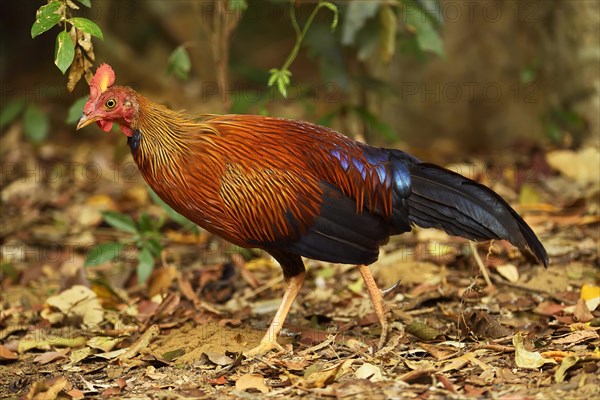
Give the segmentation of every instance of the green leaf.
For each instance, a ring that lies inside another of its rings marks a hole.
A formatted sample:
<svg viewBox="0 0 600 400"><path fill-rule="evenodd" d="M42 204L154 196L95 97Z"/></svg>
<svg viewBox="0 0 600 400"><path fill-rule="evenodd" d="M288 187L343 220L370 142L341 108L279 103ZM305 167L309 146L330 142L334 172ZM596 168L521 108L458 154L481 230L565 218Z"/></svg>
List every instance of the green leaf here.
<svg viewBox="0 0 600 400"><path fill-rule="evenodd" d="M155 261L153 256L151 252L147 247L143 247L139 254L138 259L139 262L137 267L138 283L143 284L150 276L154 268Z"/></svg>
<svg viewBox="0 0 600 400"><path fill-rule="evenodd" d="M287 98L287 88L290 83L290 78L292 74L288 69L281 70L274 68L269 71L270 75L268 82L268 86L270 87L276 84L279 91L284 98Z"/></svg>
<svg viewBox="0 0 600 400"><path fill-rule="evenodd" d="M144 212L143 212L140 217L138 224L139 229L138 229L140 233L145 233L150 232L155 230L155 226L152 220L148 214Z"/></svg>
<svg viewBox="0 0 600 400"><path fill-rule="evenodd" d="M352 1L347 8L342 29L342 38L341 40L343 45L352 45L358 32L366 23L368 19L374 17L381 5L378 1Z"/></svg>
<svg viewBox="0 0 600 400"><path fill-rule="evenodd" d="M9 102L4 107L0 113L0 129L9 124L13 122L19 115L22 111L25 105L24 99L16 99L18 100L13 100Z"/></svg>
<svg viewBox="0 0 600 400"><path fill-rule="evenodd" d="M56 40L55 55L55 62L56 66L60 69L63 74L65 73L72 63L74 58L75 52L75 48L72 40L68 32L62 30L57 36Z"/></svg>
<svg viewBox="0 0 600 400"><path fill-rule="evenodd" d="M85 266L95 266L116 258L124 247L122 243L116 242L108 242L97 245L88 252L85 263Z"/></svg>
<svg viewBox="0 0 600 400"><path fill-rule="evenodd" d="M91 8L91 0L79 0L77 1L86 7Z"/></svg>
<svg viewBox="0 0 600 400"><path fill-rule="evenodd" d="M89 96L87 95L76 100L71 106L68 111L66 122L68 124L75 124L83 114L83 109L85 105L89 98Z"/></svg>
<svg viewBox="0 0 600 400"><path fill-rule="evenodd" d="M34 38L40 34L47 31L57 24L61 20L62 16L62 9L63 5L59 0L55 0L39 8L36 13L36 19L31 28L31 37Z"/></svg>
<svg viewBox="0 0 600 400"><path fill-rule="evenodd" d="M113 227L121 231L132 233L137 233L138 231L135 223L131 216L124 214L116 212L109 211L105 211L103 214L104 221Z"/></svg>
<svg viewBox="0 0 600 400"><path fill-rule="evenodd" d="M159 256L163 249L162 245L158 240L154 239L149 239L144 243L143 247L147 248L151 253L155 257Z"/></svg>
<svg viewBox="0 0 600 400"><path fill-rule="evenodd" d="M47 138L49 129L49 121L47 116L40 108L33 104L30 104L25 111L23 118L24 126L24 131L27 138L33 142L39 143Z"/></svg>
<svg viewBox="0 0 600 400"><path fill-rule="evenodd" d="M248 6L246 0L229 0L229 10L236 11L244 11L246 10Z"/></svg>
<svg viewBox="0 0 600 400"><path fill-rule="evenodd" d="M168 59L167 74L173 74L183 80L187 80L189 73L191 69L191 61L187 52L187 51L183 45L180 45L172 52Z"/></svg>
<svg viewBox="0 0 600 400"><path fill-rule="evenodd" d="M424 11L410 4L404 4L404 15L407 26L416 33L417 42L421 50L426 51L431 51L441 56L444 56L443 43L441 38L433 25L432 21Z"/></svg>
<svg viewBox="0 0 600 400"><path fill-rule="evenodd" d="M90 20L86 18L79 17L75 17L67 20L69 22L78 29L93 36L97 37L103 40L103 34L101 30L97 24Z"/></svg>

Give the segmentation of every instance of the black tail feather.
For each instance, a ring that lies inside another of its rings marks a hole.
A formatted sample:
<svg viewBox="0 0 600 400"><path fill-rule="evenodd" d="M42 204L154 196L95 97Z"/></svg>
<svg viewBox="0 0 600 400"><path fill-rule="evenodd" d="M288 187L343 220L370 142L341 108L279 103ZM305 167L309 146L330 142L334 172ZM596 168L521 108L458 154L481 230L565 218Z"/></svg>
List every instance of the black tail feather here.
<svg viewBox="0 0 600 400"><path fill-rule="evenodd" d="M408 217L411 223L427 228L440 228L450 234L476 240L504 239L521 249L528 249L541 262L547 267L548 259L546 251L533 231L509 204L489 188L444 168L429 163L413 163L409 168L411 179L411 193L408 199Z"/></svg>

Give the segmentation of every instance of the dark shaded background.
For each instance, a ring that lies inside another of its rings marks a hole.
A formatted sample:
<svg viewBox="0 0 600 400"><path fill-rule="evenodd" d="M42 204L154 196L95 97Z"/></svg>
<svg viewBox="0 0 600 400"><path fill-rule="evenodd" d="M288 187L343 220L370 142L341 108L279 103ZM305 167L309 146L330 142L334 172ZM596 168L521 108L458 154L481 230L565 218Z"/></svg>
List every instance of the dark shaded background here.
<svg viewBox="0 0 600 400"><path fill-rule="evenodd" d="M358 61L356 48L347 47L321 55L315 49L333 37L326 28L332 17L328 11L321 12L298 58L291 68L296 89L286 101L266 89L268 69L282 65L295 40L286 2L251 1L230 41L229 76L233 110L247 113L268 112L273 115L317 121L346 103L361 102L397 132L395 139L381 135L376 128L342 112L328 122L335 128L380 144L407 146L422 156L453 159L466 158L468 154L491 155L496 152L509 152L524 146L576 146L590 136L597 141L599 126L599 4L596 0L564 1L440 1L440 14L446 19L441 31L446 57L412 52L400 36L395 55L388 66L376 60ZM103 29L105 41L94 39L97 63L108 62L116 69L118 83L132 85L156 100L177 108L203 112L223 112L225 107L217 90L216 70L205 25L212 15L211 1L103 1L94 1L91 9L83 8L78 15L90 18ZM43 1L3 1L0 47L0 101L4 104L14 98L22 98L40 105L52 119L52 137L69 138L74 129L64 124L67 108L78 98L87 93L87 85L80 81L74 93L66 93L66 79L53 64L54 43L57 27L31 40L30 29L37 9ZM164 74L169 54L181 43L187 44L192 60L192 71L188 82ZM382 90L365 91L359 83L367 75L384 82ZM328 62L342 64L348 76L332 75L322 66ZM298 15L303 22L313 6L310 2L299 2ZM342 25L347 2L337 2L340 6Z"/></svg>

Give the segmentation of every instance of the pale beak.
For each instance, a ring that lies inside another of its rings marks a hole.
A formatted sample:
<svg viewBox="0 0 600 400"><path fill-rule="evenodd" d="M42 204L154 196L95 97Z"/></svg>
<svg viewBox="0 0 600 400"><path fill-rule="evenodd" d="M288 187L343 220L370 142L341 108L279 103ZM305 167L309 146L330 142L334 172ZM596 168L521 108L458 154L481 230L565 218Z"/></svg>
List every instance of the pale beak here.
<svg viewBox="0 0 600 400"><path fill-rule="evenodd" d="M101 117L97 116L89 117L85 115L81 116L76 127L76 131L91 124L101 119Z"/></svg>

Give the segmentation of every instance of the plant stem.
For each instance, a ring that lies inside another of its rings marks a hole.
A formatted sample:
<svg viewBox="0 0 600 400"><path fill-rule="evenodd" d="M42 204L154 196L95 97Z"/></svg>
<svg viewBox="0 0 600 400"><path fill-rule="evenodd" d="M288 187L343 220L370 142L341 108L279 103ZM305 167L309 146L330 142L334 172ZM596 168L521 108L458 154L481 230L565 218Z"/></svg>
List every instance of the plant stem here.
<svg viewBox="0 0 600 400"><path fill-rule="evenodd" d="M302 30L301 31L295 14L294 2L290 0L290 9L291 21L293 26L296 33L296 42L293 48L281 69L283 71L287 70L297 56L300 49L302 43L307 32L318 12L324 5L321 0L319 2L310 15Z"/></svg>

